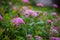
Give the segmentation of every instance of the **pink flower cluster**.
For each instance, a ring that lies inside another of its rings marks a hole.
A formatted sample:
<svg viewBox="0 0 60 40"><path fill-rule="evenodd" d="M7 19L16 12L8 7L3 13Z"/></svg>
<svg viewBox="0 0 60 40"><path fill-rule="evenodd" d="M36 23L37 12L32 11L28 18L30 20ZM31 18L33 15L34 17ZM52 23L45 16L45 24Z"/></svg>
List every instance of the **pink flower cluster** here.
<svg viewBox="0 0 60 40"><path fill-rule="evenodd" d="M55 8L57 8L59 6L56 4L51 5Z"/></svg>
<svg viewBox="0 0 60 40"><path fill-rule="evenodd" d="M27 35L27 40L32 40L32 35L28 34ZM38 36L34 36L35 39L37 40L41 40L42 38L41 37L37 35Z"/></svg>
<svg viewBox="0 0 60 40"><path fill-rule="evenodd" d="M28 40L32 40L32 35L28 34L26 35L27 39Z"/></svg>
<svg viewBox="0 0 60 40"><path fill-rule="evenodd" d="M38 15L35 11L31 10L26 10L25 13L25 17L30 17L28 16L37 17Z"/></svg>
<svg viewBox="0 0 60 40"><path fill-rule="evenodd" d="M45 6L41 3L37 3L36 5L39 6L43 7Z"/></svg>
<svg viewBox="0 0 60 40"><path fill-rule="evenodd" d="M22 8L23 10L27 10L29 9L25 6L23 6Z"/></svg>
<svg viewBox="0 0 60 40"><path fill-rule="evenodd" d="M33 10L28 9L28 7L24 6L21 8L23 9L25 14L23 15L26 17L33 16L31 17L36 17L41 13L42 13L41 11L36 12ZM53 16L57 16L57 13L56 12L52 12L51 15ZM43 16L45 16L49 13L46 12L43 12L43 14ZM49 21L51 20L46 20Z"/></svg>
<svg viewBox="0 0 60 40"><path fill-rule="evenodd" d="M60 38L58 37L50 37L50 40L60 40Z"/></svg>
<svg viewBox="0 0 60 40"><path fill-rule="evenodd" d="M50 20L46 20L47 23L51 23L53 21Z"/></svg>
<svg viewBox="0 0 60 40"><path fill-rule="evenodd" d="M44 12L43 15L46 16L47 14L47 12Z"/></svg>
<svg viewBox="0 0 60 40"><path fill-rule="evenodd" d="M29 3L29 0L22 0L22 2L27 3Z"/></svg>
<svg viewBox="0 0 60 40"><path fill-rule="evenodd" d="M52 16L57 16L57 13L56 12L52 12Z"/></svg>
<svg viewBox="0 0 60 40"><path fill-rule="evenodd" d="M41 40L41 37L39 36L35 36L35 39L37 40Z"/></svg>
<svg viewBox="0 0 60 40"><path fill-rule="evenodd" d="M17 10L17 7L15 6L12 7L13 10Z"/></svg>
<svg viewBox="0 0 60 40"><path fill-rule="evenodd" d="M58 31L58 27L54 26L50 28L50 34L54 35L52 34L56 33L58 34L59 32Z"/></svg>
<svg viewBox="0 0 60 40"><path fill-rule="evenodd" d="M31 17L36 17L41 13L43 12L39 11L41 12L36 12L33 10L28 9L26 6L23 6L22 8L24 11L24 16L26 17L33 16Z"/></svg>
<svg viewBox="0 0 60 40"><path fill-rule="evenodd" d="M20 17L16 18L13 18L11 21L11 23L14 23L12 24L18 26L20 24L25 24L25 23L22 18L18 18Z"/></svg>
<svg viewBox="0 0 60 40"><path fill-rule="evenodd" d="M2 16L0 14L0 20L2 20Z"/></svg>

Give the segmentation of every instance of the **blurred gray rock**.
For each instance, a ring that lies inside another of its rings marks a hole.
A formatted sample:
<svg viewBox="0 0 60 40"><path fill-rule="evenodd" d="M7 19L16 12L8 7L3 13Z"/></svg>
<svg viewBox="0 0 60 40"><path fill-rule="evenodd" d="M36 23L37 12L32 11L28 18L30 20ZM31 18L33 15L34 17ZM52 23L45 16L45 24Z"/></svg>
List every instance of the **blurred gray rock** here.
<svg viewBox="0 0 60 40"><path fill-rule="evenodd" d="M35 3L41 3L45 5L43 6L52 6L52 2L53 4L52 0L34 0Z"/></svg>

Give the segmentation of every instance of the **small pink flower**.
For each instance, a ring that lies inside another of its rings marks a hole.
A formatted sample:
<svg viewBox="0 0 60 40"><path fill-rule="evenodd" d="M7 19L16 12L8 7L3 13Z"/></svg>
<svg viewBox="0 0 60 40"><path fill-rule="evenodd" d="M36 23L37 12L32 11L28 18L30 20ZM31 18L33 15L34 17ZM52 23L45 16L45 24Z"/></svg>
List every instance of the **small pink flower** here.
<svg viewBox="0 0 60 40"><path fill-rule="evenodd" d="M50 20L46 20L47 23L51 23L53 21Z"/></svg>
<svg viewBox="0 0 60 40"><path fill-rule="evenodd" d="M57 8L59 6L56 4L51 5L55 8Z"/></svg>
<svg viewBox="0 0 60 40"><path fill-rule="evenodd" d="M30 13L28 14L31 14L35 11L31 10L26 10Z"/></svg>
<svg viewBox="0 0 60 40"><path fill-rule="evenodd" d="M13 6L13 10L17 10L17 7L15 6Z"/></svg>
<svg viewBox="0 0 60 40"><path fill-rule="evenodd" d="M39 15L36 13L32 13L31 16L33 17L37 17Z"/></svg>
<svg viewBox="0 0 60 40"><path fill-rule="evenodd" d="M58 27L53 26L53 28L52 26L50 30L54 30L52 29L58 30Z"/></svg>
<svg viewBox="0 0 60 40"><path fill-rule="evenodd" d="M13 18L11 21L11 23L14 23L12 24L18 26L20 24L25 24L25 23L22 18Z"/></svg>
<svg viewBox="0 0 60 40"><path fill-rule="evenodd" d="M27 17L29 16L36 17L39 15L37 13L32 10L27 10L26 9L25 14Z"/></svg>
<svg viewBox="0 0 60 40"><path fill-rule="evenodd" d="M35 36L35 39L37 40L41 40L41 37L39 36Z"/></svg>
<svg viewBox="0 0 60 40"><path fill-rule="evenodd" d="M47 12L44 12L43 15L46 16L47 14Z"/></svg>
<svg viewBox="0 0 60 40"><path fill-rule="evenodd" d="M53 17L54 16L57 16L57 13L56 12L52 12Z"/></svg>
<svg viewBox="0 0 60 40"><path fill-rule="evenodd" d="M23 10L27 10L28 8L25 6L22 7Z"/></svg>
<svg viewBox="0 0 60 40"><path fill-rule="evenodd" d="M50 37L50 40L56 40L56 38L54 37Z"/></svg>
<svg viewBox="0 0 60 40"><path fill-rule="evenodd" d="M25 10L25 12L24 16L27 18L31 15L31 11L33 10Z"/></svg>
<svg viewBox="0 0 60 40"><path fill-rule="evenodd" d="M30 13L32 17L37 17L39 15L34 11L32 9Z"/></svg>
<svg viewBox="0 0 60 40"><path fill-rule="evenodd" d="M50 28L50 34L54 35L52 34L56 33L58 34L59 32L58 31L58 27L53 26L53 27Z"/></svg>
<svg viewBox="0 0 60 40"><path fill-rule="evenodd" d="M22 2L27 3L29 3L29 0L22 0Z"/></svg>
<svg viewBox="0 0 60 40"><path fill-rule="evenodd" d="M27 40L31 40L32 39L32 35L28 34L25 36L27 36Z"/></svg>
<svg viewBox="0 0 60 40"><path fill-rule="evenodd" d="M36 5L39 6L43 7L45 6L41 3L37 3Z"/></svg>
<svg viewBox="0 0 60 40"><path fill-rule="evenodd" d="M50 40L60 40L60 38L58 37L50 37Z"/></svg>
<svg viewBox="0 0 60 40"><path fill-rule="evenodd" d="M0 14L0 20L2 20L2 16Z"/></svg>
<svg viewBox="0 0 60 40"><path fill-rule="evenodd" d="M30 16L30 12L27 10L26 9L24 16L27 18Z"/></svg>
<svg viewBox="0 0 60 40"><path fill-rule="evenodd" d="M56 37L56 40L60 40L60 38L58 37Z"/></svg>
<svg viewBox="0 0 60 40"><path fill-rule="evenodd" d="M25 11L27 15L31 15L32 10L27 10Z"/></svg>

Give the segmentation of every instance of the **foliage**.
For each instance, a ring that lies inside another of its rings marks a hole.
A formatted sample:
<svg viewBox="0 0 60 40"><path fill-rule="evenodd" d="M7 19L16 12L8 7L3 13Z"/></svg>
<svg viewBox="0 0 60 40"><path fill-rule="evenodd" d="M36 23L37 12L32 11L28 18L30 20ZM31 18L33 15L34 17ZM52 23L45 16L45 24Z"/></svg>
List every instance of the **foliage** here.
<svg viewBox="0 0 60 40"><path fill-rule="evenodd" d="M43 39L44 40L48 40L50 36L53 36L51 35L50 34L50 28L55 25L59 27L57 28L60 28L60 22L59 15L56 15L59 17L53 16L51 15L52 11L56 11L56 9L55 8L43 7L38 7L29 5L26 3L26 4L21 2L20 0L10 0L12 1L5 0L7 1L3 0L1 1L0 14L1 16L2 14L2 20L0 20L0 40L27 40L27 39L26 35L29 34L33 35L32 36L32 40L36 39L33 37L36 35L37 35L41 36ZM29 10L34 10L35 12L38 11L38 10L43 12L41 15L40 13L38 17L33 17L29 16L27 19L25 16L21 15L22 13L18 11L21 11L22 10L23 12L22 7L26 5L28 8L30 6L32 8ZM19 17L23 19L25 23L26 24L20 24L19 27L14 26L11 22L12 19L16 17ZM55 21L50 23L50 24L45 21L48 20L55 20L56 19L59 21L55 22ZM17 8L17 10L14 10L13 7L14 6L18 7ZM46 12L49 13L47 15L43 15L45 11ZM54 35L56 38L56 36L60 37L60 35L58 34ZM10 3L8 2L12 2L12 6L8 4ZM31 3L33 3L33 1L31 0ZM35 4L36 3L34 3L34 4Z"/></svg>

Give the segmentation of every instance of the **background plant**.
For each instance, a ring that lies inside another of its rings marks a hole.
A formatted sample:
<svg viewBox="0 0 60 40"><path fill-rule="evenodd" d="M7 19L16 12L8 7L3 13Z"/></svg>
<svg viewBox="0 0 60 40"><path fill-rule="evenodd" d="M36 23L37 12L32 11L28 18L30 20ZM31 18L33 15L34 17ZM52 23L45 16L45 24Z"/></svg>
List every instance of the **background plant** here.
<svg viewBox="0 0 60 40"><path fill-rule="evenodd" d="M9 0L11 1L7 0L2 0L1 2L0 0L1 5L0 10L1 8L0 13L1 17L2 15L2 20L0 20L0 40L27 40L27 37L25 37L29 34L32 35L32 40L35 40L35 37L33 36L37 36L35 35L40 36L43 40L47 40L51 37L49 36L60 37L60 34L52 35L50 33L50 28L53 26L58 26L56 27L60 28L60 19L58 14L57 15L58 16L55 15L54 17L52 14L53 11L56 12L56 10L57 9L53 8L52 9L49 7L42 7L32 6L30 5L34 2L31 0L29 4L29 5L26 3L22 3L22 1L20 0ZM23 14L22 16L23 11L22 7L25 6L29 9L27 10L33 10L34 12L39 11L39 12L42 11L42 13L40 13L37 17L33 17L30 15L27 19ZM14 26L11 22L12 19L17 17L18 17L19 17L23 19L25 23L26 24L20 24L19 27ZM49 21L47 23L47 19L48 20L51 20L50 24ZM48 12L47 13L47 14L44 13ZM57 13L60 13L58 11ZM57 21L55 21L56 18ZM58 31L60 32L59 29ZM35 6L35 3L34 4ZM21 11L22 11L22 12L21 13Z"/></svg>

